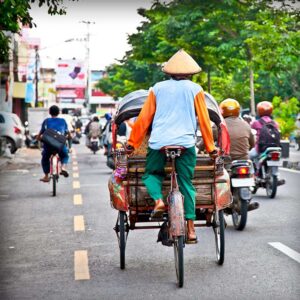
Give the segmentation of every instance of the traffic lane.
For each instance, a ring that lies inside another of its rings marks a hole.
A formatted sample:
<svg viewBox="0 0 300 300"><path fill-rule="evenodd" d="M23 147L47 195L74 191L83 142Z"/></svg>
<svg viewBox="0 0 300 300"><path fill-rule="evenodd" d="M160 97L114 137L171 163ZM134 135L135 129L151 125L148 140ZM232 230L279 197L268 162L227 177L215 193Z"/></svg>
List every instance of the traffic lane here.
<svg viewBox="0 0 300 300"><path fill-rule="evenodd" d="M273 229L267 231L267 237L260 232L264 229L265 220L257 215L253 221L252 214L260 214L258 210L249 214L248 226L244 232L236 232L229 223L226 233L226 256L224 266L220 267L215 264L215 250L214 237L211 228L197 228L199 243L193 246L185 246L185 287L184 292L177 289L175 284L176 280L174 264L173 250L156 243L158 230L153 229L130 231L126 251L126 271L119 270L119 251L116 236L112 230L117 218L117 212L110 208L107 187L104 181L103 189L99 195L101 203L101 217L99 217L99 228L108 228L106 232L99 233L99 244L90 249L90 270L101 288L101 296L110 296L110 291L114 290L114 295L132 297L136 299L144 298L149 299L157 297L164 299L169 297L194 299L200 295L207 299L228 299L233 297L247 299L253 299L258 296L262 298L287 297L293 299L298 281L298 277L289 278L290 274L297 274L297 265L290 260L286 263L283 258L283 271L280 264L277 271L273 266L276 261L276 253L272 256L273 250L268 244L270 235L274 236ZM100 170L104 180L108 180L109 174L107 175L105 170ZM235 293L238 285L239 293ZM167 294L161 294L162 289ZM260 202L264 202L264 196Z"/></svg>
<svg viewBox="0 0 300 300"><path fill-rule="evenodd" d="M211 228L196 229L200 242L196 245L185 246L185 287L179 290L176 285L173 250L156 243L158 230L142 230L131 231L129 235L126 253L127 269L123 271L119 269L119 251L116 236L112 229L116 223L117 211L110 208L107 182L110 172L105 166L105 157L90 154L82 149L83 153L77 155L79 163L79 177L81 185L80 191L83 197L83 205L69 210L71 215L80 214L84 215L86 223L86 230L84 234L80 233L63 235L61 242L58 236L55 242L65 244L58 253L57 264L37 275L31 276L29 281L23 278L14 284L14 291L18 291L19 295L34 296L44 296L48 299L55 299L64 297L68 299L117 299L121 296L129 296L134 299L166 299L170 297L177 299L196 299L200 297L204 299L243 299L266 298L270 297L277 298L293 299L294 283L298 281L297 275L286 283L287 278L286 269L279 268L275 275L265 270L272 269L276 259L268 252L271 248L266 248L265 239L258 241L263 225L263 220L258 219L257 224L252 221L259 216L259 210L250 213L248 226L244 232L236 232L229 224L226 233L226 253L224 266L220 267L215 264L215 248L213 234ZM88 251L91 279L87 281L74 281L73 272L73 251L77 249L84 249ZM286 264L294 275L293 266L289 259ZM51 272L57 271L56 276L51 276ZM72 228L71 218L67 224ZM48 263L56 264L51 258ZM65 268L59 274L61 266ZM266 201L263 196L261 202ZM279 255L281 261L284 256ZM51 297L51 290L55 291ZM68 208L64 212L68 214ZM48 261L47 257L42 261Z"/></svg>
<svg viewBox="0 0 300 300"><path fill-rule="evenodd" d="M0 283L0 299L58 299L75 293L73 299L76 299L76 286L74 282L74 250L81 249L82 243L73 229L73 220L75 213L79 213L73 205L72 190L72 171L67 179L60 177L58 185L57 197L51 197L51 184L39 183L39 179L42 174L41 167L29 170L4 170L1 174L1 194L8 196L0 200L0 231L1 241L0 254L1 258Z"/></svg>

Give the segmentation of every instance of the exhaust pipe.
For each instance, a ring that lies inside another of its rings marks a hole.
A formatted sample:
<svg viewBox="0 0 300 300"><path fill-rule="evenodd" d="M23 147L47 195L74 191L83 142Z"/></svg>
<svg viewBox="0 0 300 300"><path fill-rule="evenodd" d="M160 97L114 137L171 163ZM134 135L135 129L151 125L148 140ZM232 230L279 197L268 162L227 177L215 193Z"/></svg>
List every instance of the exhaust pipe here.
<svg viewBox="0 0 300 300"><path fill-rule="evenodd" d="M248 211L251 211L256 209L259 208L259 203L257 202L253 202L249 204L248 207Z"/></svg>
<svg viewBox="0 0 300 300"><path fill-rule="evenodd" d="M285 179L281 179L277 181L277 186L284 185L285 183Z"/></svg>

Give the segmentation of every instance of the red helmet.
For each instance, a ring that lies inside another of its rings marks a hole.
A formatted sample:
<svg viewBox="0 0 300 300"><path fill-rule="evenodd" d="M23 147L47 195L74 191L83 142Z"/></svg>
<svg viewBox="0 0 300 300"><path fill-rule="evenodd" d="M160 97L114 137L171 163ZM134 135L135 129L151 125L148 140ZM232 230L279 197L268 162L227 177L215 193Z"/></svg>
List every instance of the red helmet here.
<svg viewBox="0 0 300 300"><path fill-rule="evenodd" d="M238 117L240 113L240 106L239 102L234 99L232 99L228 98L221 102L219 106L222 114L224 118L231 116L235 116Z"/></svg>
<svg viewBox="0 0 300 300"><path fill-rule="evenodd" d="M257 112L258 116L262 117L263 116L271 116L273 110L273 106L271 102L267 101L262 101L257 104Z"/></svg>

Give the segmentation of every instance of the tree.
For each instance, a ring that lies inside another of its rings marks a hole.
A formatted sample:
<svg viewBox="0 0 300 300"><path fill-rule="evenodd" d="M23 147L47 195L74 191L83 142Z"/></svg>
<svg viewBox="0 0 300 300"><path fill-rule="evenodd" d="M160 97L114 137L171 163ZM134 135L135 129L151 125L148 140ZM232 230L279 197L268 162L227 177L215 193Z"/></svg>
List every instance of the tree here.
<svg viewBox="0 0 300 300"><path fill-rule="evenodd" d="M277 97L274 97L272 102L273 106L273 115L274 119L278 122L281 133L281 137L284 139L288 139L293 131L297 128L296 127L295 121L297 116L300 111L299 103L297 99L296 98L292 98L284 101L279 97L275 96Z"/></svg>
<svg viewBox="0 0 300 300"><path fill-rule="evenodd" d="M211 90L214 95L218 95L220 101L227 97L235 98L245 106L249 105L250 94L252 98L252 110L254 110L254 89L258 92L257 97L261 102L261 97L272 97L279 93L284 98L295 96L299 82L298 77L299 37L299 13L286 4L286 1L257 0L209 0L175 0L164 5L157 0L149 10L141 9L137 12L147 19L138 29L137 33L129 36L128 40L132 48L123 58L123 63L130 60L132 63L143 62L150 64L161 64L179 49L183 48L192 55L204 71L198 75L194 76L193 80L199 82L206 89ZM150 87L151 82L146 80L153 78L149 73L144 79L144 85L148 84ZM128 72L119 68L120 73ZM146 69L148 73L155 69Z"/></svg>
<svg viewBox="0 0 300 300"><path fill-rule="evenodd" d="M21 29L22 25L26 25L30 27L36 26L35 25L29 11L32 3L37 2L39 6L47 5L48 9L48 13L51 15L62 15L66 14L66 9L63 5L63 0L30 0L26 1L22 0L4 0L0 2L0 63L8 61L9 44L10 38L5 32L19 33ZM74 0L68 0L71 1L76 1Z"/></svg>

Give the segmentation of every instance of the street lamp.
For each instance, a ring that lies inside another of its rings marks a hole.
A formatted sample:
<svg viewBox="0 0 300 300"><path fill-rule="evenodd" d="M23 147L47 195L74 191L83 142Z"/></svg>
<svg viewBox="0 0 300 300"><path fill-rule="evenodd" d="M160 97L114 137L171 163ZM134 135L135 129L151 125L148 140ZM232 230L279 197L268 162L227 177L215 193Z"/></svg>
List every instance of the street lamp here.
<svg viewBox="0 0 300 300"><path fill-rule="evenodd" d="M90 56L90 50L89 46L90 36L90 26L91 24L95 24L95 22L87 21L84 20L79 22L79 23L83 23L87 25L86 50L86 59L87 73L87 77L85 94L85 98L87 102L87 106L89 111L90 111L90 73L90 64L89 60Z"/></svg>

